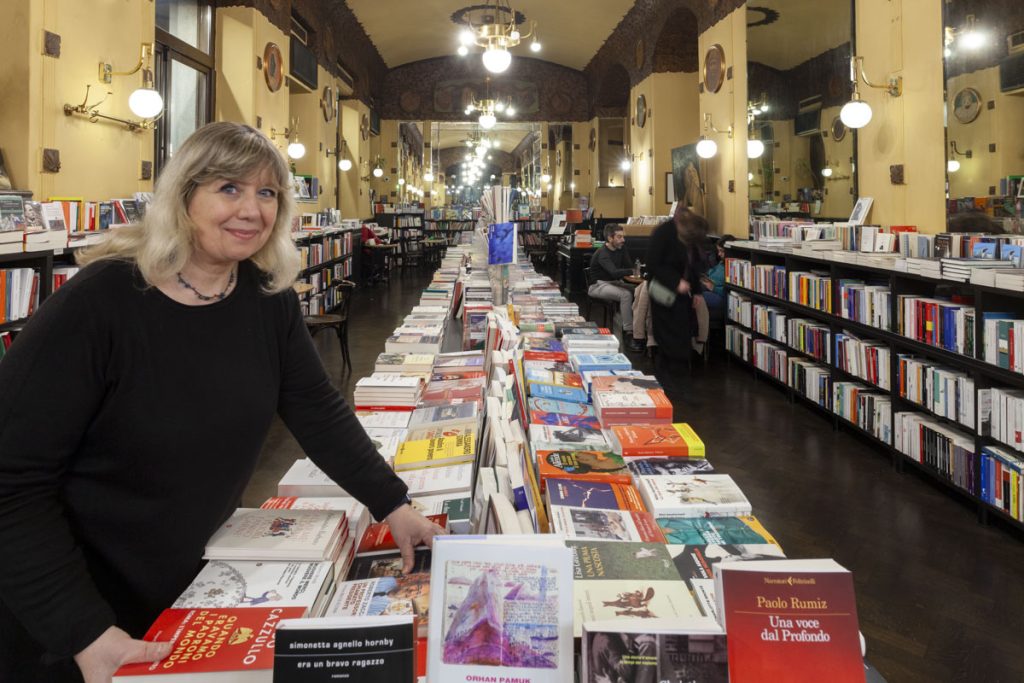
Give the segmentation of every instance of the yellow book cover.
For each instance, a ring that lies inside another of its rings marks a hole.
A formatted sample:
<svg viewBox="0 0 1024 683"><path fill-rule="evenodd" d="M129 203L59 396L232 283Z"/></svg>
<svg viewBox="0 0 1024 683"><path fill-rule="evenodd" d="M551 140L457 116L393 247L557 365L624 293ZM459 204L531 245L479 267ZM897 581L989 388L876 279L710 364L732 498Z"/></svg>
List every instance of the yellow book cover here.
<svg viewBox="0 0 1024 683"><path fill-rule="evenodd" d="M688 423L674 423L673 426L686 443L688 451L688 457L706 457L705 445L700 438Z"/></svg>
<svg viewBox="0 0 1024 683"><path fill-rule="evenodd" d="M399 448L394 458L394 469L398 471L437 467L472 461L475 455L476 437L475 429L463 434L432 439L424 439L404 442Z"/></svg>

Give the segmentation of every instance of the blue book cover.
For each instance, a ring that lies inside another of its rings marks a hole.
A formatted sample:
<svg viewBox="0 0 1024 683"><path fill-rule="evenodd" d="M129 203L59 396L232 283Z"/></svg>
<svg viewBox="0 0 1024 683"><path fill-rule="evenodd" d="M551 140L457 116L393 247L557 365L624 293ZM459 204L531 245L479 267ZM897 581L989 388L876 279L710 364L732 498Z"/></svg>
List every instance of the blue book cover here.
<svg viewBox="0 0 1024 683"><path fill-rule="evenodd" d="M632 364L626 355L618 352L614 354L573 354L572 359L573 362L580 372L591 370L632 370Z"/></svg>
<svg viewBox="0 0 1024 683"><path fill-rule="evenodd" d="M530 391L531 396L554 399L578 403L588 403L588 397L586 392L583 388L551 385L547 384L530 383L528 386Z"/></svg>
<svg viewBox="0 0 1024 683"><path fill-rule="evenodd" d="M994 242L983 242L979 241L973 245L972 257L975 258L990 259L995 260L997 257L997 244Z"/></svg>
<svg viewBox="0 0 1024 683"><path fill-rule="evenodd" d="M603 482L592 482L564 479L548 479L546 489L548 493L550 504L595 509L620 509L620 505L611 484Z"/></svg>
<svg viewBox="0 0 1024 683"><path fill-rule="evenodd" d="M533 397L528 399L528 403L530 411L537 411L549 413L558 413L571 416L586 417L597 417L593 406L585 403L571 402L548 398Z"/></svg>
<svg viewBox="0 0 1024 683"><path fill-rule="evenodd" d="M488 265L503 265L516 263L516 224L513 222L493 224L489 226L488 239Z"/></svg>
<svg viewBox="0 0 1024 683"><path fill-rule="evenodd" d="M1000 259L1007 261L1015 268L1019 268L1024 267L1024 249L1021 245L1009 244L1002 244L1000 252Z"/></svg>

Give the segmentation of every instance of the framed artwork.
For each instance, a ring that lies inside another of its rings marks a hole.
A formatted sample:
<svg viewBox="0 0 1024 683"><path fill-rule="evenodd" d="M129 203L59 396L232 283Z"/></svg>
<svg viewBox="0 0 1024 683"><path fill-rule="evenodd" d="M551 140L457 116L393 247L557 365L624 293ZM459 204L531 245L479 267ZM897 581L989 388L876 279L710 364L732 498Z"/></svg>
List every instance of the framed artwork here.
<svg viewBox="0 0 1024 683"><path fill-rule="evenodd" d="M958 92L955 96L953 104L953 111L954 115L959 122L963 124L967 124L972 122L980 115L982 100L980 93L975 88L969 87L965 87Z"/></svg>
<svg viewBox="0 0 1024 683"><path fill-rule="evenodd" d="M675 200L681 202L686 207L701 215L705 214L704 188L702 184L700 158L696 152L696 143L671 149L673 187Z"/></svg>
<svg viewBox="0 0 1024 683"><path fill-rule="evenodd" d="M597 145L597 134L596 129L592 127L590 130L589 141L588 146L591 151L595 150Z"/></svg>
<svg viewBox="0 0 1024 683"><path fill-rule="evenodd" d="M854 225L863 225L870 210L873 200L871 197L862 197L857 200L849 219L849 224Z"/></svg>
<svg viewBox="0 0 1024 683"><path fill-rule="evenodd" d="M283 60L280 48L274 42L268 42L265 47L263 57L263 68L266 85L271 92L275 92L279 90L283 82Z"/></svg>
<svg viewBox="0 0 1024 683"><path fill-rule="evenodd" d="M670 204L674 204L676 200L675 192L674 173L671 171L665 173L665 203Z"/></svg>
<svg viewBox="0 0 1024 683"><path fill-rule="evenodd" d="M370 125L368 116L364 113L360 120L360 133L362 140L367 140L369 135L369 127Z"/></svg>
<svg viewBox="0 0 1024 683"><path fill-rule="evenodd" d="M724 49L720 44L714 44L707 51L705 55L703 74L703 82L706 91L710 93L717 93L725 81L726 63Z"/></svg>
<svg viewBox="0 0 1024 683"><path fill-rule="evenodd" d="M647 115L646 97L641 93L637 98L636 103L636 109L635 114L636 124L639 128L643 128L645 126Z"/></svg>

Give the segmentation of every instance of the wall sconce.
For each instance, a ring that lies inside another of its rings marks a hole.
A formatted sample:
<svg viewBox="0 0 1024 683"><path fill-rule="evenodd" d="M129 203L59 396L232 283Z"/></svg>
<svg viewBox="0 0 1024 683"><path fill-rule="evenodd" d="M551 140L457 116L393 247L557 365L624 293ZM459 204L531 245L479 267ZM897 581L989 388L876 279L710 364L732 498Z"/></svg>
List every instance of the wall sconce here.
<svg viewBox="0 0 1024 683"><path fill-rule="evenodd" d="M765 148L763 141L753 138L749 138L747 142L747 153L748 159L758 159L764 154Z"/></svg>
<svg viewBox="0 0 1024 683"><path fill-rule="evenodd" d="M899 97L902 93L902 76L890 77L886 84L877 84L871 83L864 72L862 56L852 56L850 63L851 81L853 85L853 92L851 100L842 107L840 114L841 121L849 128L859 129L867 125L872 117L872 111L870 105L862 100L859 91L859 80L869 87L886 90L891 97Z"/></svg>
<svg viewBox="0 0 1024 683"><path fill-rule="evenodd" d="M326 151L326 157L334 156L339 157L338 166L339 169L344 172L351 170L353 164L351 159L348 154L347 142L342 138L340 149L336 149L328 148Z"/></svg>
<svg viewBox="0 0 1024 683"><path fill-rule="evenodd" d="M970 51L976 51L986 46L989 41L988 33L978 29L975 15L969 13L965 18L965 25L962 29L950 26L944 27L944 57L951 57L953 53L953 46Z"/></svg>
<svg viewBox="0 0 1024 683"><path fill-rule="evenodd" d="M143 79L142 86L134 91L129 97L128 103L129 107L134 114L144 119L154 119L163 112L163 99L155 89L153 72L151 66L153 51L153 43L142 43L139 61L134 68L128 71L117 72L109 62L99 62L99 81L105 84L111 84L113 76L127 76L135 74L141 70Z"/></svg>
<svg viewBox="0 0 1024 683"><path fill-rule="evenodd" d="M370 166L371 170L369 174L361 177L360 180L365 181L369 181L382 178L384 174L384 170L385 160L383 156L377 155Z"/></svg>
<svg viewBox="0 0 1024 683"><path fill-rule="evenodd" d="M286 128L282 131L278 133L272 126L270 136L272 140L277 137L285 137L285 139L290 141L287 147L287 153L288 157L294 160L302 158L305 154L305 146L298 140L297 127L297 122L293 120L291 128Z"/></svg>
<svg viewBox="0 0 1024 683"><path fill-rule="evenodd" d="M845 175L835 176L835 169L831 166L829 161L827 159L826 164L821 170L821 174L827 182L842 181L851 179L851 175Z"/></svg>
<svg viewBox="0 0 1024 683"><path fill-rule="evenodd" d="M631 158L627 157L620 162L620 170L624 173L629 172L632 166L632 162Z"/></svg>
<svg viewBox="0 0 1024 683"><path fill-rule="evenodd" d="M971 149L960 152L955 141L950 141L950 155L947 164L947 172L954 173L960 169L961 165L960 161L955 157L959 155L969 159L973 158L973 153Z"/></svg>
<svg viewBox="0 0 1024 683"><path fill-rule="evenodd" d="M718 148L717 143L708 137L708 133L727 134L728 138L732 140L733 134L733 127L730 125L725 131L721 131L713 126L710 113L704 113L704 133L701 137L696 146L696 151L699 157L705 159L709 159L713 157L717 154Z"/></svg>

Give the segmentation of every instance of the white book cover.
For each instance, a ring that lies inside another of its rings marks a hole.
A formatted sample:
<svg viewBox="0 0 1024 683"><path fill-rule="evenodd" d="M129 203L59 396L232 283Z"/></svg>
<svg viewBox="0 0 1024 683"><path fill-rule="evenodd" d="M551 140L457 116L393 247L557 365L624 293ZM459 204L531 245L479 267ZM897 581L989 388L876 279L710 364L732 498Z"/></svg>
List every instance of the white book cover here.
<svg viewBox="0 0 1024 683"><path fill-rule="evenodd" d="M518 683L562 683L573 679L572 555L568 548L548 542L529 543L521 538L507 544L498 537L493 541L469 541L451 537L439 537L434 544L431 577L431 615L428 642L428 683L475 680L514 680Z"/></svg>
<svg viewBox="0 0 1024 683"><path fill-rule="evenodd" d="M333 560L341 535L341 526L345 521L345 513L340 511L310 510L284 510L239 508L213 535L207 543L204 559L246 559Z"/></svg>
<svg viewBox="0 0 1024 683"><path fill-rule="evenodd" d="M610 450L610 446L607 440L601 432L595 432L582 427L559 426L532 424L529 427L529 438L534 451L541 450L595 450L599 451Z"/></svg>
<svg viewBox="0 0 1024 683"><path fill-rule="evenodd" d="M657 527L649 513L617 510L608 510L552 505L550 509L550 518L551 532L570 538L635 542L661 542L659 538L652 538L650 533L642 533L636 522L637 518L643 521L645 515L651 527Z"/></svg>
<svg viewBox="0 0 1024 683"><path fill-rule="evenodd" d="M336 483L309 458L303 458L295 461L279 482L277 492L279 496L291 496L348 497L349 494Z"/></svg>
<svg viewBox="0 0 1024 683"><path fill-rule="evenodd" d="M311 608L333 582L333 568L331 562L272 562L237 560L225 561L212 559L200 572L188 587L170 607L177 608L297 607Z"/></svg>
<svg viewBox="0 0 1024 683"><path fill-rule="evenodd" d="M408 429L411 411L356 411L356 417L365 429L377 428L390 429Z"/></svg>
<svg viewBox="0 0 1024 683"><path fill-rule="evenodd" d="M479 419L479 405L474 402L454 404L426 407L413 410L409 419L409 430L421 427L438 427L450 424L458 424L467 423L475 425Z"/></svg>
<svg viewBox="0 0 1024 683"><path fill-rule="evenodd" d="M751 504L729 475L721 474L705 474L701 475L646 475L637 477L637 486L649 511L657 517L680 517L731 516L751 514L752 510Z"/></svg>
<svg viewBox="0 0 1024 683"><path fill-rule="evenodd" d="M409 496L414 497L426 495L436 495L454 492L466 492L470 490L474 465L470 463L404 471L396 473L409 487Z"/></svg>
<svg viewBox="0 0 1024 683"><path fill-rule="evenodd" d="M387 389L414 390L418 388L422 381L418 376L402 375L404 374L381 372L375 372L370 375L359 379L356 384L356 388L383 388Z"/></svg>

